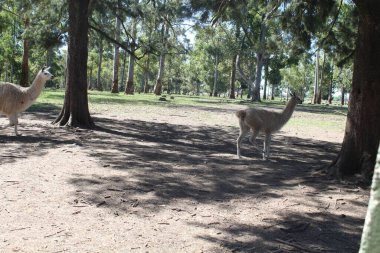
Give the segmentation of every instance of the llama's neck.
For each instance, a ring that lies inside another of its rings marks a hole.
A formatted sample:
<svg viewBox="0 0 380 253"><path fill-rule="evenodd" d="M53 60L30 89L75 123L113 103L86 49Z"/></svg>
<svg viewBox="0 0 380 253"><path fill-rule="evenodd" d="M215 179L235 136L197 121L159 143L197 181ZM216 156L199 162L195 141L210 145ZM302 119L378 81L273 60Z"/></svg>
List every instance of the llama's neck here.
<svg viewBox="0 0 380 253"><path fill-rule="evenodd" d="M42 89L43 89L46 82L40 75L37 75L32 84L28 89L27 87L27 94L30 96L31 100L35 100L41 93Z"/></svg>
<svg viewBox="0 0 380 253"><path fill-rule="evenodd" d="M295 98L291 98L284 109L282 113L282 121L284 125L288 120L289 120L293 113L297 104L297 100Z"/></svg>

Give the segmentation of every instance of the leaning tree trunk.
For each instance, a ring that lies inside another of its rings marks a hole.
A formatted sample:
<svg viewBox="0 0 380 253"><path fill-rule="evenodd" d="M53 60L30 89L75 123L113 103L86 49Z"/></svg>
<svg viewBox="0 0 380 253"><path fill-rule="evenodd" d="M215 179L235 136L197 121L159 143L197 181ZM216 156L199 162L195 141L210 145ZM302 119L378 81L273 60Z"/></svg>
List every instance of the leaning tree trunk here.
<svg viewBox="0 0 380 253"><path fill-rule="evenodd" d="M90 0L83 0L79 1L75 0L68 0L69 18L68 36L69 38L68 42L67 75L65 97L63 107L57 119L53 122L61 126L68 126L90 128L94 126L94 124L89 113L87 91L87 68L88 46L88 7Z"/></svg>
<svg viewBox="0 0 380 253"><path fill-rule="evenodd" d="M355 2L358 8L359 16L359 23L354 62L354 67L351 93L347 116L345 134L340 153L332 170L339 176L360 173L367 175L372 173L374 168L375 160L380 138L380 44L380 6L380 2L376 1L366 0L361 1L357 0Z"/></svg>

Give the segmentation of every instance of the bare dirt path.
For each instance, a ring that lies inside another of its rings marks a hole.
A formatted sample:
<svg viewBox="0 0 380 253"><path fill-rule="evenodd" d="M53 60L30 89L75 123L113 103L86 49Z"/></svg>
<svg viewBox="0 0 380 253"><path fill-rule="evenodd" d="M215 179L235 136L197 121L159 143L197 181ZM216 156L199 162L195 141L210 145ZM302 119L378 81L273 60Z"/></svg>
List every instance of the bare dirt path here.
<svg viewBox="0 0 380 253"><path fill-rule="evenodd" d="M242 161L235 158L235 140L237 136L237 125L233 113L239 106L231 106L211 108L193 106L188 108L164 107L142 107L126 108L116 113L112 110L99 112L95 108L93 113L97 126L96 130L79 130L53 127L49 123L57 112L53 110L39 111L32 110L23 114L20 127L21 137L15 137L11 128L0 131L0 252L357 252L368 200L368 191L353 184L337 182L317 173L314 169L333 160L344 132L323 130L317 127L291 124L273 138L273 156L270 161L262 161L260 152L253 150L245 140L242 153L245 157ZM296 112L292 120L321 117L330 122L335 117L301 110ZM6 124L6 118L0 117L0 125ZM262 138L258 142L261 148Z"/></svg>

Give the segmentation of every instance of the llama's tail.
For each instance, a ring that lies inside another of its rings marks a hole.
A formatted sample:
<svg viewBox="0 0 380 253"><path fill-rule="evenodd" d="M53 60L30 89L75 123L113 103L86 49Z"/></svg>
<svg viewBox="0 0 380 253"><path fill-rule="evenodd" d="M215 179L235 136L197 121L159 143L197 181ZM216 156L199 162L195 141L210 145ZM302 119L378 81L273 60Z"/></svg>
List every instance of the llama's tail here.
<svg viewBox="0 0 380 253"><path fill-rule="evenodd" d="M244 120L244 119L246 116L246 111L244 110L240 110L235 113L235 114L239 119Z"/></svg>

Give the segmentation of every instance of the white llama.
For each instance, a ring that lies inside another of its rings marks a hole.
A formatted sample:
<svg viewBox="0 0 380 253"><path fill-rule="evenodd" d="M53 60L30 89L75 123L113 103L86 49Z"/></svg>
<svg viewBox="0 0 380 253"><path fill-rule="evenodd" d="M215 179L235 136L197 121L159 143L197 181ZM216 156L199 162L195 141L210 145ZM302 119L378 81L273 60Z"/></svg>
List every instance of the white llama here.
<svg viewBox="0 0 380 253"><path fill-rule="evenodd" d="M32 105L40 94L46 82L47 81L53 78L53 75L49 72L47 67L43 67L38 73L31 86L29 87L22 87L18 85L12 83L4 82L0 82L0 114L4 114L9 120L9 126L14 126L15 135L19 135L17 130L18 120L18 114L24 111Z"/></svg>
<svg viewBox="0 0 380 253"><path fill-rule="evenodd" d="M282 112L277 112L260 108L251 108L237 111L235 115L239 118L240 132L239 136L237 140L237 156L241 158L240 152L241 144L243 138L252 128L252 135L249 139L250 143L254 145L255 140L259 133L261 132L265 134L265 137L263 153L263 159L265 160L269 158L270 154L270 149L271 135L275 132L281 129L287 122L290 118L294 111L297 104L302 102L302 100L294 94L291 93L291 98Z"/></svg>

